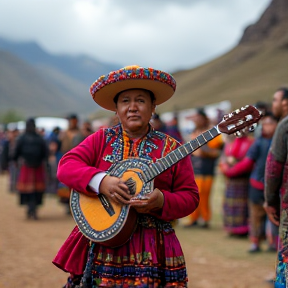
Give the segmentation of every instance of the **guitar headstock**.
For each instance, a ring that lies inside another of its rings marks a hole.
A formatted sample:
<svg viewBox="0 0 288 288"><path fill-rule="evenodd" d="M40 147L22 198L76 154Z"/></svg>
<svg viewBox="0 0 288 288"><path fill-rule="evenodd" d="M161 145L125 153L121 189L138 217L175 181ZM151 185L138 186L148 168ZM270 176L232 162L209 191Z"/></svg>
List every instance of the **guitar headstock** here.
<svg viewBox="0 0 288 288"><path fill-rule="evenodd" d="M255 107L250 105L248 105L223 116L223 120L218 124L218 128L221 133L230 134L236 133L236 136L240 136L241 134L246 132L249 131L253 131L257 125L257 123L260 119L262 117L262 113Z"/></svg>

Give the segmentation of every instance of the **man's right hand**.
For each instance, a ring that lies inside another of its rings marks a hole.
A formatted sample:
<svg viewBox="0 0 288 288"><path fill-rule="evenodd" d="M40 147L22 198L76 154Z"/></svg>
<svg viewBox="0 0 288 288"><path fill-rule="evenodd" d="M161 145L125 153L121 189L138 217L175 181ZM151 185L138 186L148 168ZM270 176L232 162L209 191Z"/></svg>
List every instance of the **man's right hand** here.
<svg viewBox="0 0 288 288"><path fill-rule="evenodd" d="M280 225L280 221L279 216L277 212L277 209L275 207L269 206L268 205L266 201L263 206L270 221L274 224L278 226Z"/></svg>
<svg viewBox="0 0 288 288"><path fill-rule="evenodd" d="M99 192L105 196L113 201L123 205L127 205L130 204L130 199L134 196L130 195L129 196L129 191L127 186L126 185L120 178L112 176L106 175L102 180L99 187Z"/></svg>

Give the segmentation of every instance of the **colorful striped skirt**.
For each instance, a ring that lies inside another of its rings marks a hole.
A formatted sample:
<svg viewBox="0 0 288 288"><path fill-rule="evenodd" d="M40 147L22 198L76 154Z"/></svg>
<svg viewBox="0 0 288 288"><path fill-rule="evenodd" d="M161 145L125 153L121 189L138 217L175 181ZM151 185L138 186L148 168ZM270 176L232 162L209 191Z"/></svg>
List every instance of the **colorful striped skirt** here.
<svg viewBox="0 0 288 288"><path fill-rule="evenodd" d="M224 197L224 225L225 229L229 234L234 235L246 235L248 232L248 196L249 178L245 177L246 178L242 178L228 179L226 185L226 189Z"/></svg>
<svg viewBox="0 0 288 288"><path fill-rule="evenodd" d="M145 215L141 215L135 232L127 243L114 249L94 243L91 243L86 246L88 251L84 260L85 264L79 263L81 251L67 239L68 243L63 245L53 262L57 266L66 271L70 272L71 276L68 281L65 287L85 287L89 288L102 287L124 288L137 287L145 288L168 287L187 287L187 275L184 257L180 244L170 223L162 221L151 216ZM79 267L83 266L84 270L82 275L76 275L78 268L75 270L75 261L78 261ZM81 241L75 230L73 242L80 243ZM72 253L66 253L70 246ZM75 255L72 254L74 249Z"/></svg>
<svg viewBox="0 0 288 288"><path fill-rule="evenodd" d="M37 191L38 192L44 192L44 191L46 187L45 170L44 165L42 165L36 168L29 167L25 165L22 165L20 169L19 174L17 181L17 190L21 193L32 193Z"/></svg>

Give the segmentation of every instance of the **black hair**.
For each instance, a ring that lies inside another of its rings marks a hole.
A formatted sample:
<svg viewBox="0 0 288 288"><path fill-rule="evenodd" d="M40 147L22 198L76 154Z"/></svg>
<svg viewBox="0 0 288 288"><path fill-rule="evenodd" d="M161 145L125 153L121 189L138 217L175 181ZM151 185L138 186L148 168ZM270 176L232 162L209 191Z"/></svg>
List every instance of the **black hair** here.
<svg viewBox="0 0 288 288"><path fill-rule="evenodd" d="M118 93L116 95L113 99L114 102L117 106L118 99L120 94L125 91L134 90L136 89L143 90L149 93L151 100L152 104L156 99L155 96L153 92L149 90L141 88L130 88L132 89L128 89L121 91Z"/></svg>
<svg viewBox="0 0 288 288"><path fill-rule="evenodd" d="M201 108L197 108L196 111L197 114L203 116L204 118L208 118L208 117L203 107L199 107Z"/></svg>
<svg viewBox="0 0 288 288"><path fill-rule="evenodd" d="M283 92L282 100L284 100L288 99L288 88L284 87L281 87L277 89L276 92L280 91Z"/></svg>
<svg viewBox="0 0 288 288"><path fill-rule="evenodd" d="M151 116L153 117L151 118L156 120L160 119L160 118L159 114L155 113Z"/></svg>
<svg viewBox="0 0 288 288"><path fill-rule="evenodd" d="M35 120L34 118L28 118L26 122L26 133L34 133L36 131L36 127Z"/></svg>
<svg viewBox="0 0 288 288"><path fill-rule="evenodd" d="M257 101L254 106L259 109L265 109L266 111L268 104L265 102L261 101Z"/></svg>
<svg viewBox="0 0 288 288"><path fill-rule="evenodd" d="M277 122L278 122L279 118L278 120L278 116L277 118L271 111L266 111L266 112L263 117L264 118L269 117Z"/></svg>
<svg viewBox="0 0 288 288"><path fill-rule="evenodd" d="M78 118L77 114L73 113L69 115L68 115L67 119L69 120L76 119L78 120Z"/></svg>
<svg viewBox="0 0 288 288"><path fill-rule="evenodd" d="M262 101L258 101L253 105L258 109L260 109L263 114L264 117L265 115L268 111L269 106L268 103Z"/></svg>

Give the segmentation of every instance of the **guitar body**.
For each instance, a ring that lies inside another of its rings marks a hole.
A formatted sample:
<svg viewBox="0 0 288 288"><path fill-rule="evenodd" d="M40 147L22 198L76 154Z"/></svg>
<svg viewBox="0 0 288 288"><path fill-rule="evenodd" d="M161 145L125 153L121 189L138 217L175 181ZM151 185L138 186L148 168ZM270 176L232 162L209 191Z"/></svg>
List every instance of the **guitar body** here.
<svg viewBox="0 0 288 288"><path fill-rule="evenodd" d="M73 217L80 231L89 239L94 242L98 242L104 245L112 247L120 246L127 242L135 230L137 222L137 212L128 205L121 205L117 203L110 202L101 194L92 197L76 191L72 190L70 201L70 205ZM119 177L125 182L129 189L130 193L140 198L151 192L153 189L153 181L146 183L144 181L143 170L148 168L150 161L144 159L131 158L114 164L109 168L108 175Z"/></svg>

